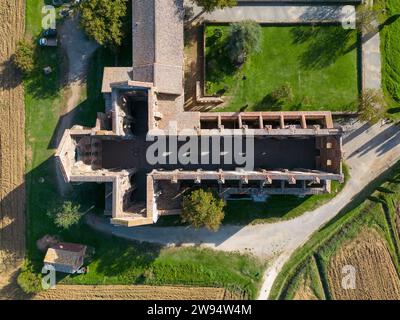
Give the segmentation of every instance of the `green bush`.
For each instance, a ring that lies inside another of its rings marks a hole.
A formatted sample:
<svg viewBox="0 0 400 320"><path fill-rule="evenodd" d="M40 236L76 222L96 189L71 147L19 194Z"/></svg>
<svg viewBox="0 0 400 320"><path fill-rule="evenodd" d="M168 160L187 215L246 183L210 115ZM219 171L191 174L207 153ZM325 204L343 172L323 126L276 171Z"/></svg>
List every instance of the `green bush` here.
<svg viewBox="0 0 400 320"><path fill-rule="evenodd" d="M293 101L294 97L292 88L290 84L289 83L285 83L285 84L281 86L274 90L271 94L271 96L275 101L284 103L289 102L289 103Z"/></svg>
<svg viewBox="0 0 400 320"><path fill-rule="evenodd" d="M14 65L22 72L26 74L34 70L34 47L32 43L25 40L23 40L18 43L16 51L12 58Z"/></svg>
<svg viewBox="0 0 400 320"><path fill-rule="evenodd" d="M39 292L42 290L41 283L41 278L40 274L35 274L31 268L27 266L23 266L21 271L19 275L18 274L17 282L18 284L25 293L30 294Z"/></svg>
<svg viewBox="0 0 400 320"><path fill-rule="evenodd" d="M372 124L376 123L384 116L386 108L386 103L383 95L380 90L375 90L369 89L362 93L359 99L358 104L358 110L360 117L360 119L368 122Z"/></svg>

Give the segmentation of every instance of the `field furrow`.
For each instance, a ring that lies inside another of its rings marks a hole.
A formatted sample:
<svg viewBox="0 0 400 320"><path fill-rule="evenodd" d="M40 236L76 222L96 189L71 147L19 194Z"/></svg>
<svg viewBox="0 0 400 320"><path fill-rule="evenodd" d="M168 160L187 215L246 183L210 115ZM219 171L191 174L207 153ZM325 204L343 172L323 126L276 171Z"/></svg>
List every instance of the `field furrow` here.
<svg viewBox="0 0 400 320"><path fill-rule="evenodd" d="M24 35L24 22L25 0L2 0L0 4L0 154L0 271L12 270L21 262L24 253L25 239L24 231L25 219L25 199L24 176L25 163L24 102L23 91L20 74L14 67L11 61L17 43Z"/></svg>

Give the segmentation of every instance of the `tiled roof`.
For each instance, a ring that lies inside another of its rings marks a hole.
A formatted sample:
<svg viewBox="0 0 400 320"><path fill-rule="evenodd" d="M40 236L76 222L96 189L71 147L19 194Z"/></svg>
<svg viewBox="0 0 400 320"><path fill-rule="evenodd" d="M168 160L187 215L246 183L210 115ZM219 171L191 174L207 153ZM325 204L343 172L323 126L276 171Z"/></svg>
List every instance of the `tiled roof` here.
<svg viewBox="0 0 400 320"><path fill-rule="evenodd" d="M79 258L84 256L87 247L79 244L65 243L60 243L49 248L44 259L44 263L55 264L66 265L71 266L75 266Z"/></svg>
<svg viewBox="0 0 400 320"><path fill-rule="evenodd" d="M111 83L130 81L132 76L132 68L130 67L106 67L104 69L102 87L102 93L111 93Z"/></svg>
<svg viewBox="0 0 400 320"><path fill-rule="evenodd" d="M153 82L158 91L178 95L183 94L183 59L184 46L183 23L183 0L133 0L132 8L133 16L133 80L144 82Z"/></svg>

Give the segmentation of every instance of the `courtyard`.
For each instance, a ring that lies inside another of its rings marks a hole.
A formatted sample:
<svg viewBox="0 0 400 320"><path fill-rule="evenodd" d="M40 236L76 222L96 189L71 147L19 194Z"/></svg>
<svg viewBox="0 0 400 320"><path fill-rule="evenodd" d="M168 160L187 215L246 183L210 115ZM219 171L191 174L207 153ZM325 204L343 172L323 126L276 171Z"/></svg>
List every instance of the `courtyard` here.
<svg viewBox="0 0 400 320"><path fill-rule="evenodd" d="M338 25L300 26L280 25L282 26L262 25L262 39L260 52L251 54L242 66L236 67L227 59L226 47L226 41L229 34L229 24L212 24L205 26L205 95L223 95L225 102L217 111L276 111L319 110L342 111L355 111L356 107L355 103L359 93L358 46L356 30L347 30ZM284 86L289 87L293 97L287 101L275 101L271 95L273 91Z"/></svg>

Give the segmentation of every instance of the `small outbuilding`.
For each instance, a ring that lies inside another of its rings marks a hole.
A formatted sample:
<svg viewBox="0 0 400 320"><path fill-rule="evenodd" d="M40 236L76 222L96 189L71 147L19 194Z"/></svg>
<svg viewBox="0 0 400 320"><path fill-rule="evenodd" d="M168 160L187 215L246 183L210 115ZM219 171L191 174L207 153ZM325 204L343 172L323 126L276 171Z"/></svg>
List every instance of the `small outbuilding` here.
<svg viewBox="0 0 400 320"><path fill-rule="evenodd" d="M87 249L87 247L83 245L70 243L64 243L60 242L60 243L54 245L49 248L44 259L44 264L53 266L57 272L73 274L78 272L84 264L84 260Z"/></svg>

